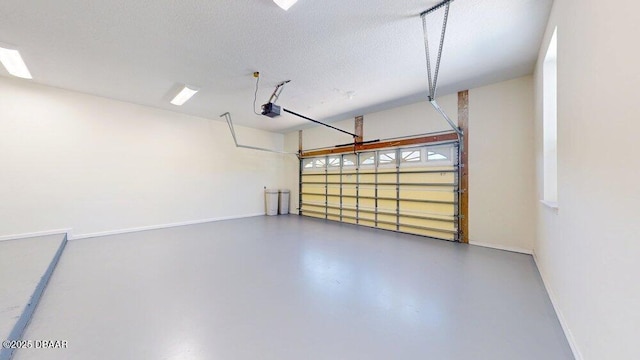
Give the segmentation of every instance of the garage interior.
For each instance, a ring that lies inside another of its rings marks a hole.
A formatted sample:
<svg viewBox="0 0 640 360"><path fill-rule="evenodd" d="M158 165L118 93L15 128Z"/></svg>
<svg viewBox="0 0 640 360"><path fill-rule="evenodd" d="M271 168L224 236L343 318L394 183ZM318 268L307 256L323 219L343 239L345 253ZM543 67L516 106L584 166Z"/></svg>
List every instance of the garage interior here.
<svg viewBox="0 0 640 360"><path fill-rule="evenodd" d="M106 2L4 0L0 5L0 264L0 360L19 359L627 359L640 358L635 340L640 334L640 288L632 278L638 271L638 176L633 169L639 104L634 91L640 80L640 51L634 44L638 4L625 0L614 5L600 1L552 0L326 1L299 0Z"/></svg>

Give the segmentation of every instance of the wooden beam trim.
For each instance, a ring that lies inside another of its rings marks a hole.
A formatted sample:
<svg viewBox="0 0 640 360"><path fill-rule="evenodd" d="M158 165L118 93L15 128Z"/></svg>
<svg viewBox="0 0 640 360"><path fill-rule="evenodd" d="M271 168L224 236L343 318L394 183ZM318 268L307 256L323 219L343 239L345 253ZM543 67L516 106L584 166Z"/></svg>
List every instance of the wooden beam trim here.
<svg viewBox="0 0 640 360"><path fill-rule="evenodd" d="M469 243L469 168L468 164L469 138L469 90L458 92L458 124L463 133L462 144L462 150L460 154L460 161L459 174L460 178L459 195L459 212L460 216L459 220L460 242L465 243Z"/></svg>
<svg viewBox="0 0 640 360"><path fill-rule="evenodd" d="M355 119L355 135L356 133L355 141L356 143L360 143L364 141L363 138L363 116L356 116Z"/></svg>
<svg viewBox="0 0 640 360"><path fill-rule="evenodd" d="M302 153L301 157L312 157L333 154L351 153L356 152L379 149L382 148L399 147L403 146L424 144L447 141L458 140L458 134L452 131L451 133L413 138L403 139L365 144L335 148L312 151Z"/></svg>

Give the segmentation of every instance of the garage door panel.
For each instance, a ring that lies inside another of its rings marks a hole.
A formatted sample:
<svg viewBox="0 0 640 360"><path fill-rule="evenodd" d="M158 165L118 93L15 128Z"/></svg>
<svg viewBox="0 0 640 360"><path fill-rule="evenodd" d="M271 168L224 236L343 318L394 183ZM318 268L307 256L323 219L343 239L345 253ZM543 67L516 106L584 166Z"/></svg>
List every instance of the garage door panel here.
<svg viewBox="0 0 640 360"><path fill-rule="evenodd" d="M391 211L395 213L396 211L397 205L397 201L395 200L382 200L378 199L378 208L379 210L388 212Z"/></svg>
<svg viewBox="0 0 640 360"><path fill-rule="evenodd" d="M342 202L343 208L355 208L357 204L357 198L353 197L353 198L342 197Z"/></svg>
<svg viewBox="0 0 640 360"><path fill-rule="evenodd" d="M323 194L325 193L325 189L324 186L312 185L305 184L302 186L302 190L303 194L306 193L319 194Z"/></svg>
<svg viewBox="0 0 640 360"><path fill-rule="evenodd" d="M359 201L359 206L362 208L368 209L375 210L376 204L376 203L375 199L364 199L360 198Z"/></svg>
<svg viewBox="0 0 640 360"><path fill-rule="evenodd" d="M335 173L337 174L328 174L326 175L326 179L328 183L339 183L341 179L341 177L340 173Z"/></svg>
<svg viewBox="0 0 640 360"><path fill-rule="evenodd" d="M317 195L303 194L302 197L302 201L306 203L307 202L321 204L325 205L324 204L326 199L324 195Z"/></svg>
<svg viewBox="0 0 640 360"><path fill-rule="evenodd" d="M440 172L438 173L411 173L405 174L401 173L399 176L400 180L400 183L410 183L417 184L428 183L449 184L453 184L455 181L455 173L450 173Z"/></svg>
<svg viewBox="0 0 640 360"><path fill-rule="evenodd" d="M430 201L437 202L435 201L446 202L455 202L455 193L449 190L437 190L437 191L420 188L400 188L400 199L406 199Z"/></svg>
<svg viewBox="0 0 640 360"><path fill-rule="evenodd" d="M302 214L368 226L455 241L457 237L457 203L458 199L457 150L456 144L441 145L417 146L409 148L384 149L356 154L332 155L321 157L302 159L302 163L306 164L301 177L302 201Z"/></svg>
<svg viewBox="0 0 640 360"><path fill-rule="evenodd" d="M400 212L407 213L437 214L443 214L441 215L452 214L452 216L455 212L455 205L451 204L427 203L420 203L405 201L400 201Z"/></svg>
<svg viewBox="0 0 640 360"><path fill-rule="evenodd" d="M359 214L359 218L361 221L363 220L367 220L374 221L375 223L376 217L375 213L361 212Z"/></svg>
<svg viewBox="0 0 640 360"><path fill-rule="evenodd" d="M366 226L369 227L376 227L376 223L373 221L361 220L357 223L360 225Z"/></svg>
<svg viewBox="0 0 640 360"><path fill-rule="evenodd" d="M393 231L397 230L397 229L396 225L380 223L378 223L377 227L383 229L389 230L393 230Z"/></svg>
<svg viewBox="0 0 640 360"><path fill-rule="evenodd" d="M358 180L358 176L357 173L349 173L347 174L343 174L341 178L343 183L346 184L357 184Z"/></svg>
<svg viewBox="0 0 640 360"><path fill-rule="evenodd" d="M320 174L305 174L304 177L304 181L307 182L323 182L325 181L325 177L324 173Z"/></svg>
<svg viewBox="0 0 640 360"><path fill-rule="evenodd" d="M379 198L397 198L397 190L395 186L380 186L378 187L378 191L377 193Z"/></svg>
<svg viewBox="0 0 640 360"><path fill-rule="evenodd" d="M342 195L345 196L356 196L358 192L358 190L356 187L356 186L347 185L343 185L342 188Z"/></svg>
<svg viewBox="0 0 640 360"><path fill-rule="evenodd" d="M376 190L374 186L361 186L359 189L359 196L366 197L375 197L376 195Z"/></svg>
<svg viewBox="0 0 640 360"><path fill-rule="evenodd" d="M327 209L327 214L340 216L341 214L339 213L341 213L340 209L330 208Z"/></svg>
<svg viewBox="0 0 640 360"><path fill-rule="evenodd" d="M326 197L327 201L327 205L331 207L340 207L341 203L341 199L340 196L328 196Z"/></svg>
<svg viewBox="0 0 640 360"><path fill-rule="evenodd" d="M393 173L387 174L378 174L377 177L377 182L380 183L396 183L397 181L397 175L395 171Z"/></svg>
<svg viewBox="0 0 640 360"><path fill-rule="evenodd" d="M443 232L429 230L414 228L413 227L401 226L399 231L408 233L446 240L452 241L455 240L455 234Z"/></svg>
<svg viewBox="0 0 640 360"><path fill-rule="evenodd" d="M373 174L368 173L364 174L360 174L359 177L359 183L364 184L370 183L373 184L376 180L375 175Z"/></svg>
<svg viewBox="0 0 640 360"><path fill-rule="evenodd" d="M351 209L343 208L342 212L343 216L348 217L350 217L355 219L357 215L357 213L355 209Z"/></svg>
<svg viewBox="0 0 640 360"><path fill-rule="evenodd" d="M427 219L413 218L401 217L400 223L401 227L403 225L419 227L423 228L440 229L446 231L455 231L456 228L454 222L442 221L438 221Z"/></svg>
<svg viewBox="0 0 640 360"><path fill-rule="evenodd" d="M395 224L397 219L398 218L394 215L390 215L382 214L379 213L377 217L378 217L378 221L382 222L393 223Z"/></svg>

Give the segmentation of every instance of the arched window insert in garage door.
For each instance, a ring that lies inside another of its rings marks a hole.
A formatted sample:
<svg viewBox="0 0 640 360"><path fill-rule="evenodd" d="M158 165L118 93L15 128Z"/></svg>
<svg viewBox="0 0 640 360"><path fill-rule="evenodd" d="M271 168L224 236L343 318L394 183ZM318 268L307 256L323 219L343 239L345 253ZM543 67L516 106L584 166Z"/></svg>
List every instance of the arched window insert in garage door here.
<svg viewBox="0 0 640 360"><path fill-rule="evenodd" d="M301 158L300 197L300 215L319 218L455 241L459 240L458 222L459 218L459 145L458 140L438 143L394 148L386 148L370 151L307 157Z"/></svg>

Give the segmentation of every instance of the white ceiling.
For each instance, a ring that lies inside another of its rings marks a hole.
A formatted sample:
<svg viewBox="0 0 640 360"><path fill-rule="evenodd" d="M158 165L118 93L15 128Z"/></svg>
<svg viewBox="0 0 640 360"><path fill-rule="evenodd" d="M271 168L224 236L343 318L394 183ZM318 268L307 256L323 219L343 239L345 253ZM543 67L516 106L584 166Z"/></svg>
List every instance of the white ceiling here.
<svg viewBox="0 0 640 360"><path fill-rule="evenodd" d="M420 0L300 0L286 13L269 0L224 1L220 0L118 0L98 1L76 0L1 0L0 5L0 42L17 46L29 67L35 82L82 92L218 120L222 112L231 111L235 123L282 132L308 123L288 114L274 119L254 115L252 110L255 81L253 71L262 72L257 106L267 101L276 83L290 79L277 104L319 120L333 121L426 99L427 82L421 18L417 14L439 2ZM552 0L457 0L452 3L440 77L440 95L532 73ZM202 90L181 108L168 104L184 82ZM432 18L435 30L442 18L439 14ZM9 76L1 66L0 76Z"/></svg>

